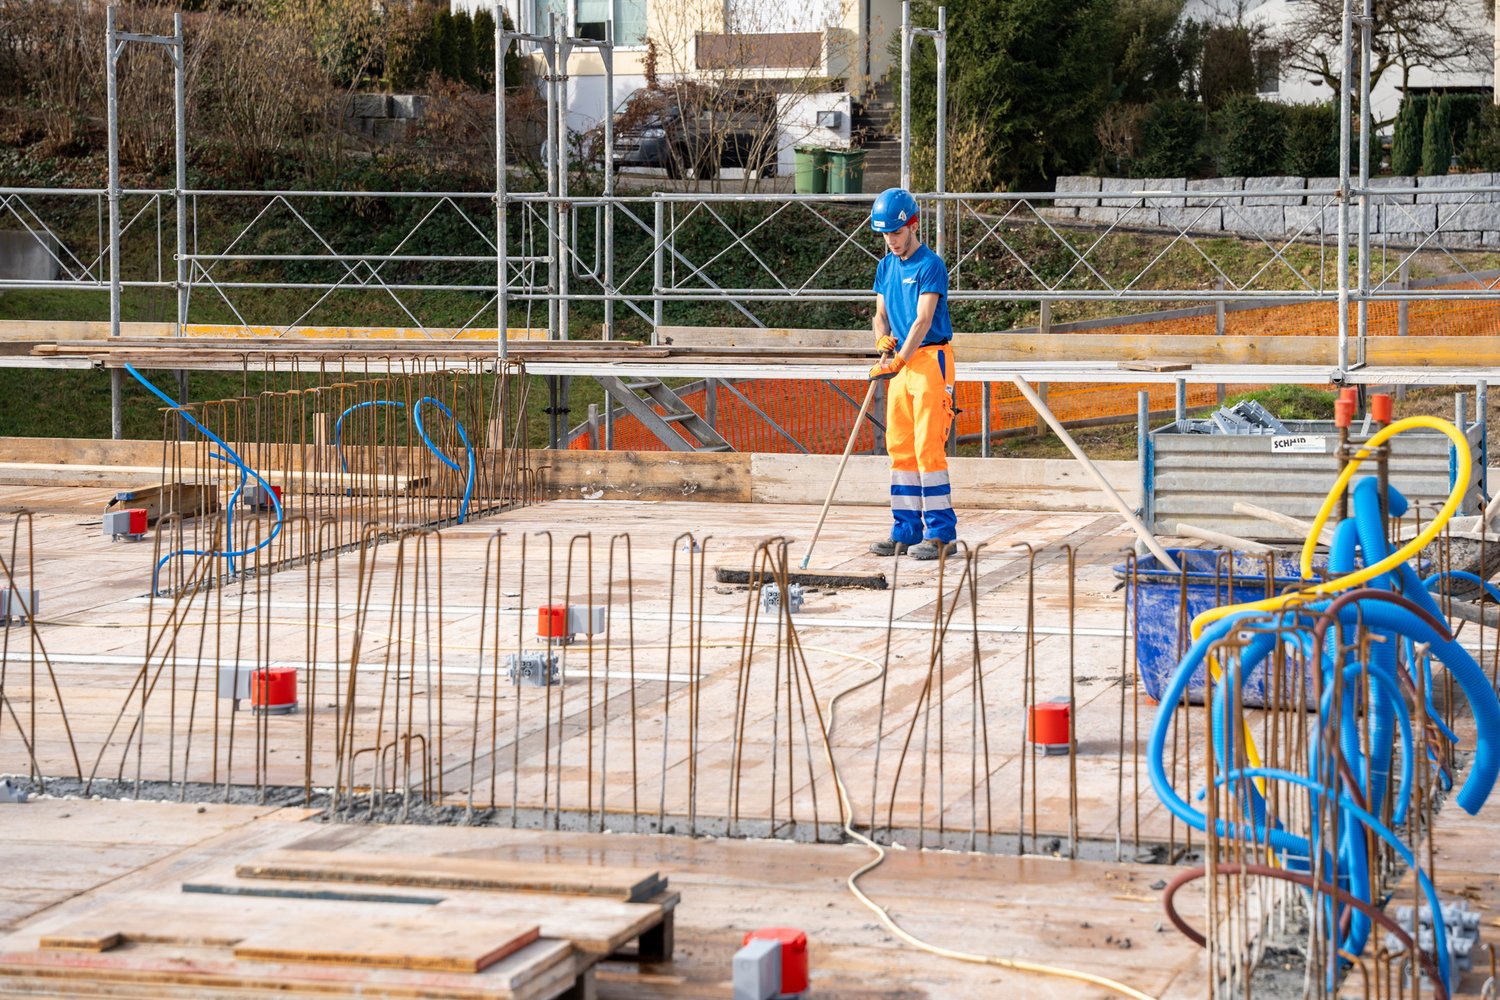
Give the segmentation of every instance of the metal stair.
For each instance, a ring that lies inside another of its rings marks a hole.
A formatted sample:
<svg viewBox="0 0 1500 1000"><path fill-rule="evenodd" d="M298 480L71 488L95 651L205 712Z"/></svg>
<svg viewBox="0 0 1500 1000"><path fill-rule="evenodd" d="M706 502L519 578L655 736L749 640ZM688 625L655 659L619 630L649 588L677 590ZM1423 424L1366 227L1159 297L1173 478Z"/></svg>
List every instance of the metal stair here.
<svg viewBox="0 0 1500 1000"><path fill-rule="evenodd" d="M733 451L732 446L714 430L712 426L688 406L673 390L657 379L646 377L627 379L616 377L597 376L597 380L611 400L622 407L672 451L723 452Z"/></svg>

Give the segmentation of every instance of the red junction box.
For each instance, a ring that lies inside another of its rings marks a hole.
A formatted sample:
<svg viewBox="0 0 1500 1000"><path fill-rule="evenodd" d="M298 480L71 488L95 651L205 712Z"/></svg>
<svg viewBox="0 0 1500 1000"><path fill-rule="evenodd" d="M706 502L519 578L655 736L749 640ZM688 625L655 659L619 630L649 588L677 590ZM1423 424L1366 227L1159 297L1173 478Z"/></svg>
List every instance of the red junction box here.
<svg viewBox="0 0 1500 1000"><path fill-rule="evenodd" d="M568 635L567 614L567 606L562 604L557 604L538 607L537 634L539 638L563 638Z"/></svg>
<svg viewBox="0 0 1500 1000"><path fill-rule="evenodd" d="M148 530L148 509L128 509L126 512L128 516L128 530L131 535L145 535Z"/></svg>
<svg viewBox="0 0 1500 1000"><path fill-rule="evenodd" d="M747 944L752 940L775 940L781 943L781 962L782 978L780 991L782 995L797 994L807 991L809 985L807 943L806 933L794 928L780 927L759 928L746 934L742 944Z"/></svg>
<svg viewBox="0 0 1500 1000"><path fill-rule="evenodd" d="M253 707L268 711L290 711L297 706L296 675L295 668L285 667L254 671L252 681L251 702Z"/></svg>
<svg viewBox="0 0 1500 1000"><path fill-rule="evenodd" d="M1070 744L1070 706L1066 698L1030 705L1028 731L1031 742L1043 747L1050 752L1066 752Z"/></svg>

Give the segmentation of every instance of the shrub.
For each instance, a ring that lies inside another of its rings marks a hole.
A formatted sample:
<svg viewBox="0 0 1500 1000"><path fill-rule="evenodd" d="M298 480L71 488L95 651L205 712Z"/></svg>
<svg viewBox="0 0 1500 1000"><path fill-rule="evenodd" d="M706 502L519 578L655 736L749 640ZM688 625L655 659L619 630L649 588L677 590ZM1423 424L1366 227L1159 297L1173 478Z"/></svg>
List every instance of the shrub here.
<svg viewBox="0 0 1500 1000"><path fill-rule="evenodd" d="M1211 116L1213 131L1213 153L1216 169L1221 176L1262 176L1273 175L1283 168L1286 128L1282 106L1250 95L1238 95L1228 99L1222 108Z"/></svg>
<svg viewBox="0 0 1500 1000"><path fill-rule="evenodd" d="M1500 106L1490 104L1482 107L1478 117L1470 129L1460 155L1463 166L1468 169L1486 171L1500 171Z"/></svg>
<svg viewBox="0 0 1500 1000"><path fill-rule="evenodd" d="M1111 103L1102 113L1096 125L1095 133L1099 148L1098 168L1100 173L1107 176L1127 176L1131 170L1130 165L1140 144L1142 122L1151 111L1151 105L1123 103Z"/></svg>
<svg viewBox="0 0 1500 1000"><path fill-rule="evenodd" d="M1390 158L1391 173L1401 176L1415 176L1421 165L1423 123L1427 102L1426 97L1421 95L1407 95L1403 101L1394 126Z"/></svg>
<svg viewBox="0 0 1500 1000"><path fill-rule="evenodd" d="M1445 175L1449 172L1453 153L1453 143L1450 125L1450 100L1445 96L1430 102L1429 110L1425 118L1423 130L1422 163L1422 172L1428 176Z"/></svg>
<svg viewBox="0 0 1500 1000"><path fill-rule="evenodd" d="M1211 29L1204 38L1200 76L1200 87L1204 103L1210 111L1215 111L1236 95L1255 94L1257 87L1257 77L1254 62L1254 45L1249 28L1242 26L1218 26Z"/></svg>
<svg viewBox="0 0 1500 1000"><path fill-rule="evenodd" d="M1145 177L1171 177L1196 175L1202 156L1202 148L1205 132L1205 120L1202 105L1184 100L1162 100L1151 105L1141 123L1138 143L1131 164L1131 175Z"/></svg>
<svg viewBox="0 0 1500 1000"><path fill-rule="evenodd" d="M1465 93L1446 95L1445 99L1449 105L1449 127L1455 152L1462 151L1472 130L1478 121L1483 107L1494 102L1475 94Z"/></svg>
<svg viewBox="0 0 1500 1000"><path fill-rule="evenodd" d="M1332 102L1318 104L1296 104L1283 106L1283 115L1285 122L1285 146L1281 171L1287 175L1316 176L1329 176L1338 170L1339 111Z"/></svg>

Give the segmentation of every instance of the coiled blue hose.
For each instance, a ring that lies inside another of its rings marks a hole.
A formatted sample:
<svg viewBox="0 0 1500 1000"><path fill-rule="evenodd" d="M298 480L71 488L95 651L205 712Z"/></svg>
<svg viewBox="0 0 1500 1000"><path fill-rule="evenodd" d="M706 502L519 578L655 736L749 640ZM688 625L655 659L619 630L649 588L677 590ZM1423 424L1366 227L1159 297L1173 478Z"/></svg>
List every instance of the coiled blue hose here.
<svg viewBox="0 0 1500 1000"><path fill-rule="evenodd" d="M222 449L222 454L210 453L210 457L223 461L240 469L241 476L226 513L226 550L220 552L185 549L171 552L161 558L153 570L152 591L157 592L161 570L169 560L181 556L213 555L229 560L230 571L235 572L235 560L250 554L270 544L281 531L284 521L284 512L279 496L261 475L245 463L228 444L181 408L180 404L159 389L128 363L123 367L131 376L175 411L180 418ZM257 544L248 548L237 550L232 549L232 532L233 504L243 490L247 476L254 478L271 501L276 516L272 531Z"/></svg>
<svg viewBox="0 0 1500 1000"><path fill-rule="evenodd" d="M1429 591L1444 575L1421 579L1409 563L1402 563L1363 586L1405 598L1351 595L1339 602L1329 596L1271 613L1252 609L1234 611L1208 625L1187 651L1162 696L1147 746L1148 775L1159 798L1172 814L1197 830L1207 831L1207 815L1182 796L1166 777L1164 755L1175 707L1214 647L1229 637L1237 638L1238 654L1227 658L1212 698L1216 784L1239 786L1242 817L1215 817L1216 835L1270 847L1287 868L1305 870L1315 856L1355 898L1372 904L1376 886L1370 885L1367 836L1377 835L1412 867L1432 907L1439 906L1436 891L1410 849L1379 818L1399 745L1400 773L1391 807L1393 825L1404 823L1414 794L1414 754L1427 751L1424 735L1417 733L1402 690L1400 653L1408 654L1411 684L1448 739L1459 742L1432 708L1430 657L1445 665L1468 700L1479 734L1469 775L1455 799L1471 815L1485 804L1500 774L1500 702L1480 666L1453 637L1440 630L1441 614ZM1308 776L1267 767L1240 767L1240 722L1235 715L1239 689L1282 643L1322 669L1319 725L1311 728ZM1353 486L1353 516L1336 525L1328 566L1335 575L1351 574L1360 559L1368 567L1389 557L1378 479L1369 476ZM1314 826L1305 837L1269 818L1259 780L1287 781L1309 790L1311 806L1333 810L1333 837ZM1366 948L1373 924L1363 913L1354 912L1339 947L1356 956ZM1332 733L1348 771L1334 780L1346 786L1338 792L1316 777L1328 770L1327 748L1320 746L1321 733ZM1445 988L1451 984L1446 933L1435 929L1439 967ZM1386 508L1398 518L1409 506L1397 490L1389 489ZM1342 907L1325 898L1322 908L1329 927L1338 927ZM1370 637L1364 662L1351 649L1358 628ZM1331 610L1322 650L1315 650L1314 627ZM1472 574L1451 574L1481 585L1500 599L1500 592ZM1361 730L1362 710L1368 705L1368 734ZM1425 656L1412 656L1417 645L1428 647Z"/></svg>
<svg viewBox="0 0 1500 1000"><path fill-rule="evenodd" d="M451 470L465 476L465 488L456 522L460 524L466 522L476 476L476 465L474 451L463 425L445 404L432 396L423 396L412 407L412 418L417 431L426 448ZM421 416L422 407L428 404L435 406L452 421L467 454L467 472L447 457L435 444L426 432ZM340 462L341 471L347 473L348 469L341 447L341 430L344 419L351 413L364 408L384 406L406 409L405 402L390 400L371 400L354 404L341 413L335 423L334 436L334 446Z"/></svg>

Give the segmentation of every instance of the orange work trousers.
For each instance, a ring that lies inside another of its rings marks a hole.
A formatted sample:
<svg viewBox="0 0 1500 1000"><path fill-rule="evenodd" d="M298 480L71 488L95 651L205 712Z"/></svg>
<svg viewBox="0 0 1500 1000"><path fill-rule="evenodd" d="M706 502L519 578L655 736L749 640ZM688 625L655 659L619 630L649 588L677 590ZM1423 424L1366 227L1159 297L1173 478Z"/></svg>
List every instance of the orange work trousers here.
<svg viewBox="0 0 1500 1000"><path fill-rule="evenodd" d="M954 414L953 394L954 368L951 344L920 347L909 362L887 383L886 444L891 464L892 539L910 546L925 538L946 542L956 539L956 516L952 508L946 449Z"/></svg>

